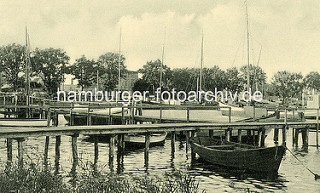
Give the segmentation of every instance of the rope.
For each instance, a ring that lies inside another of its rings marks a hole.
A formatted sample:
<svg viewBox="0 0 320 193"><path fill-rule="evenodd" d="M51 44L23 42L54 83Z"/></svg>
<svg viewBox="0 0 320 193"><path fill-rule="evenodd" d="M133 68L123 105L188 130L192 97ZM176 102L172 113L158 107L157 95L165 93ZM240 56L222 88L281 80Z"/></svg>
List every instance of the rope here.
<svg viewBox="0 0 320 193"><path fill-rule="evenodd" d="M304 166L307 170L315 176L315 179L320 179L320 175L317 174L312 171L306 166L304 164L294 153L293 155L293 152L286 147L286 148L294 157L295 158Z"/></svg>

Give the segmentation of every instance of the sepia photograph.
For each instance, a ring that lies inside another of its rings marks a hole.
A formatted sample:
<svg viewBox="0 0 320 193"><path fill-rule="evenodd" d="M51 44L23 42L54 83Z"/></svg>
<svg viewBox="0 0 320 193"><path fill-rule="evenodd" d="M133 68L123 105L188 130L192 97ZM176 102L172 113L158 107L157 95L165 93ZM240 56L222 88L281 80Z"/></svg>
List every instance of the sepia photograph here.
<svg viewBox="0 0 320 193"><path fill-rule="evenodd" d="M35 1L14 0L0 2L0 193L60 192L65 193L186 193L237 192L241 193L262 192L320 192L320 152L319 148L320 108L320 1L314 0L170 0L69 0Z"/></svg>

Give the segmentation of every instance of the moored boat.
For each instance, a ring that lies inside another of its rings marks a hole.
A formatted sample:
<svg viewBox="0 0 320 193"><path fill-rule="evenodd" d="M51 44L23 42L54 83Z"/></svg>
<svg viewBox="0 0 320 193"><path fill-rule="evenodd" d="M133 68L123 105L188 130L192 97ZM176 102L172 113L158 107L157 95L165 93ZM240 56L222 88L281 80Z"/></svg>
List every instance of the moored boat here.
<svg viewBox="0 0 320 193"><path fill-rule="evenodd" d="M261 147L244 144L235 143L231 142L223 142L207 137L196 137L191 140L191 144L192 150L196 153L203 159L208 162L230 168L233 168L248 171L262 172L275 173L278 171L281 161L286 149L284 146L265 147Z"/></svg>
<svg viewBox="0 0 320 193"><path fill-rule="evenodd" d="M124 141L126 144L126 148L135 147L145 147L145 134L129 134L124 136ZM150 136L150 146L163 145L165 141L167 134L167 132L160 132L156 133L151 133Z"/></svg>

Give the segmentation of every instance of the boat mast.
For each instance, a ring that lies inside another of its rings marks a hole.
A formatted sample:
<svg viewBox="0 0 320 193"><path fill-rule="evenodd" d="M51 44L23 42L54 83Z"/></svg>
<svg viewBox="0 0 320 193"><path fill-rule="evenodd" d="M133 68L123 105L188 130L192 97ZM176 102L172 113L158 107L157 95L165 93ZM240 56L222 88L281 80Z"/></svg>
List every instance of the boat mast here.
<svg viewBox="0 0 320 193"><path fill-rule="evenodd" d="M121 86L121 26L120 28L119 42L119 46L118 61L118 89L120 92Z"/></svg>
<svg viewBox="0 0 320 193"><path fill-rule="evenodd" d="M203 61L203 38L204 40L203 36L203 32L202 33L201 49L201 55L200 70L200 79L199 86L199 90L202 91L202 75Z"/></svg>
<svg viewBox="0 0 320 193"><path fill-rule="evenodd" d="M26 104L28 107L30 103L29 99L30 101L30 44L29 35L27 30L27 26L26 28L26 43L25 54L26 76L26 96L27 96L26 100Z"/></svg>
<svg viewBox="0 0 320 193"><path fill-rule="evenodd" d="M165 33L164 40L162 48L162 55L161 59L160 74L160 81L159 86L160 84L160 91L162 87L162 82L163 76L162 78L163 74L163 68L164 58L165 48L166 34L166 30L165 28Z"/></svg>
<svg viewBox="0 0 320 193"><path fill-rule="evenodd" d="M250 65L250 58L249 43L250 43L249 40L249 29L248 14L247 1L245 1L246 9L246 20L247 36L247 91L249 91L250 87L249 69Z"/></svg>

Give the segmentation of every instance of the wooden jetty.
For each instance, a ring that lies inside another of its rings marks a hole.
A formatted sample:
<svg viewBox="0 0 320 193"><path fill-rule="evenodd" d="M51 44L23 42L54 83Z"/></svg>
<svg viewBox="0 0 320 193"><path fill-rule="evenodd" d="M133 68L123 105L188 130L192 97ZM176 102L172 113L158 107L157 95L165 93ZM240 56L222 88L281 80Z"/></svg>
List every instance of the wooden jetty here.
<svg viewBox="0 0 320 193"><path fill-rule="evenodd" d="M291 109L277 110L284 112L285 116L283 122L276 121L272 122L232 122L230 115L227 122L219 123L190 119L190 112L193 108L208 109L217 109L217 107L191 107L185 106L177 107L149 106L151 107L137 106L120 107L123 109L121 114L107 114L104 118L110 120L109 125L92 125L92 116L95 114L90 110L102 108L108 109L117 108L109 104L99 105L81 105L77 108L86 108L87 126L72 126L74 122L73 118L78 112L74 111L75 106L71 103L60 105L37 105L22 106L16 105L5 105L0 107L5 108L14 108L43 109L43 116L39 117L46 121L46 126L21 126L22 130L9 124L0 124L0 138L7 138L7 166L10 166L12 162L12 144L15 139L18 144L18 163L22 168L23 158L23 142L29 137L45 137L44 158L46 164L48 155L49 136L56 136L56 145L55 149L56 159L55 165L59 166L61 135L71 136L71 140L73 163L73 169L78 163L77 139L79 135L90 135L94 136L110 134L109 155L110 169L113 168L112 164L113 162L116 143L117 143L117 159L123 162L123 154L125 146L124 139L124 134L135 133L145 133L145 165L148 167L150 138L151 133L156 132L171 132L171 144L172 154L175 150L175 136L177 132L184 132L186 135L186 150L188 150L189 144L189 138L195 136L198 131L204 130L209 131L209 135L213 137L213 132L217 130L224 131L224 139L230 142L233 131L238 131L238 142L242 142L242 131L247 131L248 135L256 136L257 145L264 146L265 136L265 129L274 129L274 141L279 142L279 131L282 131L282 143L286 146L287 138L287 131L290 127L294 133L293 138L294 144L297 144L298 133L302 133L303 145L308 147L308 136L309 132L316 132L316 146L318 146L319 119L310 121L291 121L287 116ZM162 112L165 108L183 109L187 112L185 119L174 119L176 118L163 119ZM160 117L152 117L136 114L135 110L139 108L158 108ZM58 114L70 114L70 126L58 126ZM97 164L98 150L98 141L95 137L94 143L95 161ZM120 119L122 125L111 125L115 119ZM138 122L151 122L155 124L134 124ZM129 113L125 114L125 107ZM310 109L319 112L319 109ZM0 122L6 120L1 118ZM193 158L195 154L191 152Z"/></svg>

